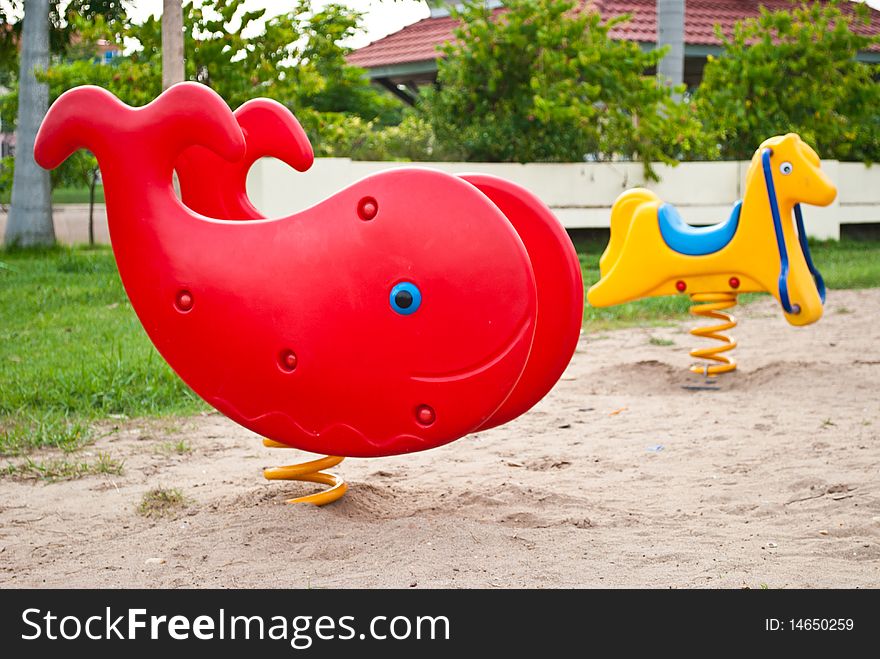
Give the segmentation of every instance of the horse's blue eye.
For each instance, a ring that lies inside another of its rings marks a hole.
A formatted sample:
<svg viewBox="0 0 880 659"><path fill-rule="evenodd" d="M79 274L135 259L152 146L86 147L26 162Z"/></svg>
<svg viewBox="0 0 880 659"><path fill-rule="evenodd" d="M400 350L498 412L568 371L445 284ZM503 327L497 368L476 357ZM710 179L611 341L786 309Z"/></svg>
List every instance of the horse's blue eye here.
<svg viewBox="0 0 880 659"><path fill-rule="evenodd" d="M403 315L409 315L417 311L421 304L422 298L419 288L414 284L410 282L401 282L391 289L389 300L392 308L396 313Z"/></svg>

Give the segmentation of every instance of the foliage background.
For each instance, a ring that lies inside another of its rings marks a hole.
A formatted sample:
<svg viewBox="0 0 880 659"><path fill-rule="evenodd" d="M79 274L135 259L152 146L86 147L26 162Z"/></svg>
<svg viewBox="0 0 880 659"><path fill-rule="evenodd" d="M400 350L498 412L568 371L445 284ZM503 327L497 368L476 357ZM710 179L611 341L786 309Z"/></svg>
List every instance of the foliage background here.
<svg viewBox="0 0 880 659"><path fill-rule="evenodd" d="M494 10L475 2L454 13L462 21L455 33L458 40L443 47L444 58L439 62L438 88L427 90L422 106L443 150L463 159L528 162L602 160L624 157L641 160L649 170L651 162L674 162L675 157L688 151L702 133L687 103L678 104L672 95L685 89L670 89L652 74L664 50L644 51L637 43L612 39L609 32L627 16L604 21L588 6L572 0L510 0L500 18L492 19Z"/></svg>
<svg viewBox="0 0 880 659"><path fill-rule="evenodd" d="M265 10L247 11L242 0L191 0L184 4L187 78L211 86L234 107L255 96L267 96L286 104L302 123L318 155L369 159L573 162L618 159L642 160L650 177L652 163L696 159L743 159L768 135L797 131L825 157L873 162L880 158L880 65L856 60L857 53L878 47L880 39L859 34L855 28L869 20L868 8L851 2L792 2L791 10L772 12L763 9L758 19L741 21L731 35L718 34L725 46L722 56L708 58L702 85L696 90L669 89L653 75L662 51L644 51L638 44L610 39L609 31L629 16L604 21L577 0L507 0L499 18L479 0L472 0L454 12L463 20L454 43L443 46L436 87L424 87L414 108L406 107L392 94L370 83L363 70L347 65L345 41L359 30L361 15L343 5L331 4L315 11L308 0L297 0L285 14L265 19ZM44 75L53 98L74 85L103 85L131 105L143 105L161 91L161 24L155 17L138 24L128 20L126 0L72 0L62 13L60 0L52 0L52 67ZM0 88L0 115L7 130L14 125L17 102L17 37L22 23L0 12ZM72 159L54 175L54 185L87 185L96 165L87 153ZM107 65L94 56L100 40L135 45ZM0 164L0 199L12 168L9 161Z"/></svg>
<svg viewBox="0 0 880 659"><path fill-rule="evenodd" d="M768 136L791 131L797 132L825 158L874 162L880 157L880 86L877 82L880 66L856 61L856 54L878 44L878 39L860 35L852 28L869 20L868 10L863 4L847 3L853 14L843 14L837 2L824 5L817 3L795 5L791 12L770 12L763 8L759 18L739 23L730 38L718 32L724 46L724 55L709 60L695 98L700 121L716 146L715 151L700 154L710 158L741 159L750 157L757 145Z"/></svg>

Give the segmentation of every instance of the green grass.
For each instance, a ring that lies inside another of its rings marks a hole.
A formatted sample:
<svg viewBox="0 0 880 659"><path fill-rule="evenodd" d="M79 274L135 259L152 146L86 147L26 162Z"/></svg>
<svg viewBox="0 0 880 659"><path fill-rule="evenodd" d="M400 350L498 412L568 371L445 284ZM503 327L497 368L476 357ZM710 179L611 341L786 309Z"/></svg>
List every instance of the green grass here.
<svg viewBox="0 0 880 659"><path fill-rule="evenodd" d="M175 442L167 441L161 444L155 449L157 453L164 455L171 455L175 454L180 455L184 455L191 452L192 448L189 442L185 440L180 440Z"/></svg>
<svg viewBox="0 0 880 659"><path fill-rule="evenodd" d="M149 415L184 414L204 409L204 404L179 380L152 346L130 306L121 285L111 250L107 249L49 249L0 251L0 339L0 454L15 455L45 446L74 450L89 440L91 422L121 413L130 417Z"/></svg>
<svg viewBox="0 0 880 659"><path fill-rule="evenodd" d="M151 345L124 294L110 248L90 249L0 250L0 455L22 455L41 447L55 447L72 451L91 441L95 422L118 415L129 417L189 414L207 408L175 375ZM813 258L823 272L830 288L880 287L880 242L815 243ZM585 308L585 328L592 333L625 326L657 326L686 318L690 302L685 295L645 300L604 309ZM598 280L598 260L605 243L578 241L586 288ZM169 443L167 453L186 454L187 443Z"/></svg>
<svg viewBox="0 0 880 659"><path fill-rule="evenodd" d="M42 480L50 482L78 479L86 476L100 474L119 475L123 472L124 462L113 459L107 453L99 453L96 460L90 462L61 459L56 459L45 461L35 461L29 458L18 464L10 463L0 471L0 475L18 480Z"/></svg>
<svg viewBox="0 0 880 659"><path fill-rule="evenodd" d="M822 273L828 287L834 289L868 288L880 286L880 241L826 241L822 242L810 242L814 261Z"/></svg>
<svg viewBox="0 0 880 659"><path fill-rule="evenodd" d="M89 204L89 189L86 187L55 187L52 192L52 199L53 203L62 204ZM102 185L97 185L95 192L95 203L104 203L104 191ZM6 204L10 203L10 192L7 190L0 194L0 204Z"/></svg>
<svg viewBox="0 0 880 659"><path fill-rule="evenodd" d="M828 287L832 289L864 288L880 286L880 241L811 241L813 260L822 273ZM595 308L585 305L584 324L586 331L596 331L633 326L663 326L689 317L690 300L686 294L672 297L652 298L605 308ZM599 258L605 248L605 243L593 240L576 240L575 244L581 263L585 290L599 280ZM746 304L758 298L758 295L742 295L739 300L739 304Z"/></svg>
<svg viewBox="0 0 880 659"><path fill-rule="evenodd" d="M89 189L86 187L81 188L61 187L56 187L52 193L53 203L64 204L89 204ZM95 192L95 203L104 203L104 193L103 186L97 185Z"/></svg>
<svg viewBox="0 0 880 659"><path fill-rule="evenodd" d="M169 515L186 506L188 502L186 498L179 489L175 488L167 489L161 487L152 489L145 493L138 507L138 513L146 517L161 517Z"/></svg>

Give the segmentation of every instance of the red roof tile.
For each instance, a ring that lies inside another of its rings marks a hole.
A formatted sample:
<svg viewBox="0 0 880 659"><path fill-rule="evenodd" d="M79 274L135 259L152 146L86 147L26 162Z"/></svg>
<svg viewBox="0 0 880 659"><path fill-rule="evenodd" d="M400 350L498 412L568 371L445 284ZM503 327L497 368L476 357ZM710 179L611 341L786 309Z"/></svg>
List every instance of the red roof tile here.
<svg viewBox="0 0 880 659"><path fill-rule="evenodd" d="M366 68L395 64L432 60L438 57L437 47L454 38L453 30L459 21L448 16L423 19L355 51L348 56L349 64Z"/></svg>
<svg viewBox="0 0 880 659"><path fill-rule="evenodd" d="M437 49L443 43L454 40L453 30L458 21L447 16L421 20L355 51L347 58L350 64L366 68L434 60L439 56ZM758 15L760 5L772 10L792 8L790 0L724 0L720 1L686 0L685 41L687 45L720 45L713 28L718 23L726 34L730 34L736 21ZM614 38L649 43L656 42L656 0L585 0L596 7L605 19L627 13L632 15L631 20L611 31ZM874 35L880 34L880 12L872 9L870 26L856 25L857 32ZM844 3L843 10L848 13L854 11ZM502 8L495 10L495 14L506 11Z"/></svg>

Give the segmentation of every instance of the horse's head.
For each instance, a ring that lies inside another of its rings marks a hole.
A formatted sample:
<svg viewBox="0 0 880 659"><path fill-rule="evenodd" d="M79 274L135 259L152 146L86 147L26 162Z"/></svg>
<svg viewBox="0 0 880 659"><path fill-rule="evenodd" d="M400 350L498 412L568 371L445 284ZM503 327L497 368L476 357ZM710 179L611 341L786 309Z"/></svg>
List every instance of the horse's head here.
<svg viewBox="0 0 880 659"><path fill-rule="evenodd" d="M765 200L770 212L759 220L768 230L768 239L776 258L771 258L773 267L766 277L765 286L781 303L787 321L794 325L805 325L817 321L822 315L825 292L824 284L811 259L800 209L801 203L823 206L830 204L837 195L836 187L821 169L818 154L795 133L777 136L764 141L754 155L746 181L746 197Z"/></svg>
<svg viewBox="0 0 880 659"><path fill-rule="evenodd" d="M792 207L796 204L803 203L820 206L826 206L833 202L837 193L836 187L820 167L820 158L813 148L801 140L800 136L793 132L786 135L773 137L763 142L753 158L753 167L756 163L760 177L762 152L766 149L771 150L771 161L776 194L780 207Z"/></svg>

